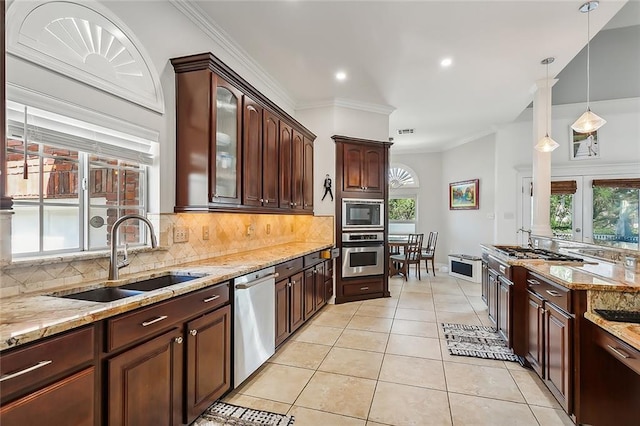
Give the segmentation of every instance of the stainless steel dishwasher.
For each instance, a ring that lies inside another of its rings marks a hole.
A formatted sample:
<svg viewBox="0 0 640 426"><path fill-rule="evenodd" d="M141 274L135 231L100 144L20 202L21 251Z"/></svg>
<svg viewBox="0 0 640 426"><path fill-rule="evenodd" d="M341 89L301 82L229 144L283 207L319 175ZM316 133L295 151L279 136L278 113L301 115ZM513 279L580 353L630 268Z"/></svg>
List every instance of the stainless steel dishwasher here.
<svg viewBox="0 0 640 426"><path fill-rule="evenodd" d="M275 353L275 279L278 275L273 267L265 269L242 276L234 280L234 388L238 387L241 383L255 371L271 356Z"/></svg>

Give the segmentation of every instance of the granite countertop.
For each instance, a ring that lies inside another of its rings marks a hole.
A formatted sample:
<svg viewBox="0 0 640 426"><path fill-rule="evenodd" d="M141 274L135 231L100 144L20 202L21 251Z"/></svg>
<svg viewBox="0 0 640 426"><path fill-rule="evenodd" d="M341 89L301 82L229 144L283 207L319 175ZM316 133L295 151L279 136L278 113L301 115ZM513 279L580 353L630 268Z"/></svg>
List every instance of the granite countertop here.
<svg viewBox="0 0 640 426"><path fill-rule="evenodd" d="M604 261L583 263L573 263L553 262L537 259L513 259L497 251L493 245L485 244L480 246L489 251L491 255L511 265L524 267L567 288L574 290L594 290L628 292L640 292L640 274L625 269L622 265Z"/></svg>
<svg viewBox="0 0 640 426"><path fill-rule="evenodd" d="M640 350L640 324L609 321L594 313L590 312L586 312L584 317L589 320L633 347L638 350Z"/></svg>
<svg viewBox="0 0 640 426"><path fill-rule="evenodd" d="M127 276L121 280L107 282L104 280L85 283L81 286L76 285L45 294L33 294L10 297L0 300L0 351L110 317L229 280L232 278L334 246L326 243L293 243L264 248L161 269ZM50 294L63 295L105 286L118 286L132 282L169 274L197 275L197 279L107 303L86 301L56 297Z"/></svg>

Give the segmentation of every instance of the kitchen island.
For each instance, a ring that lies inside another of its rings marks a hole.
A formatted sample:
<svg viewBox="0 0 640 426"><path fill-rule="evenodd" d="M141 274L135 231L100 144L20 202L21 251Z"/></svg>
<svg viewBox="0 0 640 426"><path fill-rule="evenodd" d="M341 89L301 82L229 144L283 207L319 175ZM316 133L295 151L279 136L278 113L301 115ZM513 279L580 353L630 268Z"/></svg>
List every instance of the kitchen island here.
<svg viewBox="0 0 640 426"><path fill-rule="evenodd" d="M633 424L634 420L630 408L640 402L640 392L627 392L623 389L640 389L640 373L633 369L633 359L639 359L640 329L636 323L612 323L601 318L593 309L606 309L640 311L640 276L615 263L590 259L574 259L574 252L558 250L558 256L570 255L561 259L543 252L544 260L527 257L534 249L520 248L525 254L518 258L505 254L504 246L483 245L483 297L488 305L489 316L523 364L532 368L540 377L565 410L576 423L606 424L615 417L615 424ZM624 388L610 381L615 375L599 374L605 365L625 378ZM604 412L616 413L605 421ZM599 345L595 342L615 339ZM622 365L613 356L622 359Z"/></svg>

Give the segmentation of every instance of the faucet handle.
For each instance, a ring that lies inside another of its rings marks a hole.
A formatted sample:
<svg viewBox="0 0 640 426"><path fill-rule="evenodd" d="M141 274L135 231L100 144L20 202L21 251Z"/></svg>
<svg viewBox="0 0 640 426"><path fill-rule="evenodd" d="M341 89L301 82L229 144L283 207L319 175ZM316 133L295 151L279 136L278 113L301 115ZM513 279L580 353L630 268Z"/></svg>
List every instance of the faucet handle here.
<svg viewBox="0 0 640 426"><path fill-rule="evenodd" d="M122 261L117 263L117 266L119 269L127 266L130 264L130 260L128 257L128 243L125 243L124 246L123 255L123 259Z"/></svg>

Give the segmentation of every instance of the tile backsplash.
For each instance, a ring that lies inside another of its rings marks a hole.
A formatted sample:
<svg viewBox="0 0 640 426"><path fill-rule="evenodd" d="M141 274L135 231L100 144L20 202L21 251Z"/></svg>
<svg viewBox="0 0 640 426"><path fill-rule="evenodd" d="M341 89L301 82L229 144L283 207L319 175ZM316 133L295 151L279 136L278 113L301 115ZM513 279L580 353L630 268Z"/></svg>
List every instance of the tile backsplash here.
<svg viewBox="0 0 640 426"><path fill-rule="evenodd" d="M184 263L276 245L297 242L316 242L334 244L334 217L328 216L215 213L180 213L176 214L148 214L149 219L154 223L160 249L129 250L130 265L120 271L123 275L172 266ZM0 298L24 293L41 292L59 287L108 278L109 254L105 252L87 252L69 255L29 259L16 259L0 268ZM174 242L174 227L188 228L189 242ZM208 230L208 240L205 234Z"/></svg>

